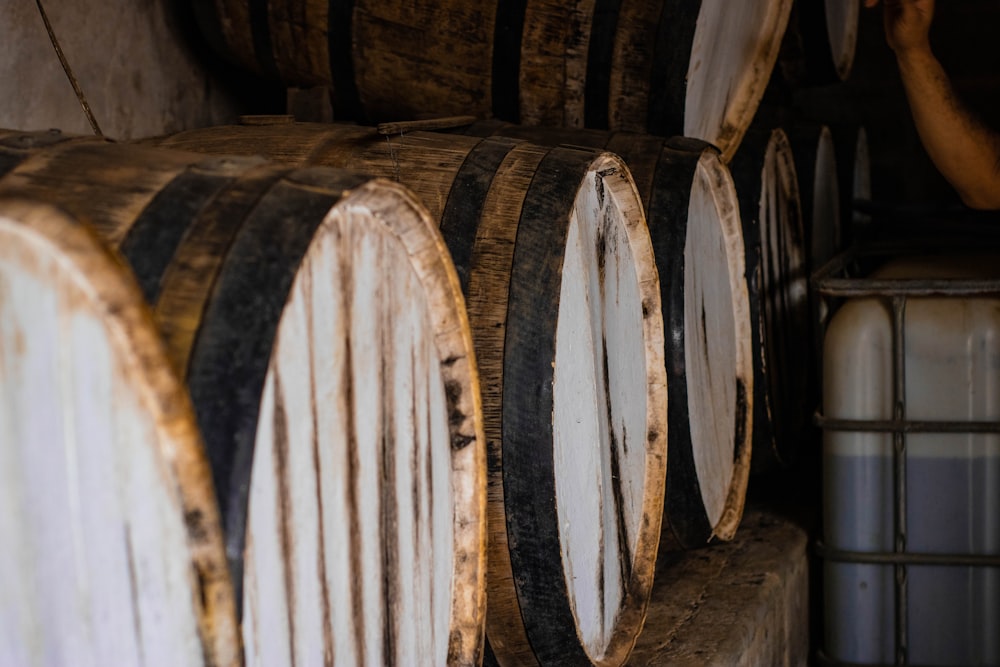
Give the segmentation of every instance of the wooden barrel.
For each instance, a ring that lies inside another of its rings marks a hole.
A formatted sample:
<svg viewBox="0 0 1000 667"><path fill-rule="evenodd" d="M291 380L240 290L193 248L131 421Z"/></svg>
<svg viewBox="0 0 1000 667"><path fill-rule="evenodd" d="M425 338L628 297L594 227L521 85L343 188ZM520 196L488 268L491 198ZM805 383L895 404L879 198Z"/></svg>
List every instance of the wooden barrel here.
<svg viewBox="0 0 1000 667"><path fill-rule="evenodd" d="M186 132L164 140L165 145L208 151L262 153L298 164L306 162L344 166L398 179L419 194L439 222L465 291L482 379L490 480L489 520L490 540L487 629L493 651L503 663L560 663L618 665L625 659L641 627L652 581L663 508L667 433L663 325L657 269L638 194L625 163L611 154L571 147L547 148L506 138L481 138L419 132L388 137L358 126L297 124L277 126L233 126Z"/></svg>
<svg viewBox="0 0 1000 667"><path fill-rule="evenodd" d="M218 158L88 140L31 149L31 143L57 141L57 134L0 137L6 175L0 178L0 191L45 198L93 225L101 237L127 259L151 308L173 368L187 381L210 463L241 620L246 664L403 663L474 665L481 654L485 606L485 453L477 378L470 331L456 276L438 232L410 192L397 184L338 170L271 165L258 158Z"/></svg>
<svg viewBox="0 0 1000 667"><path fill-rule="evenodd" d="M841 0L799 0L792 9L779 58L781 71L786 81L792 86L836 84L847 80L853 67L859 27L860 3Z"/></svg>
<svg viewBox="0 0 1000 667"><path fill-rule="evenodd" d="M809 402L809 351L811 347L809 320L807 263L799 191L793 155L787 134L781 129L749 132L743 146L730 166L739 196L747 259L747 274L754 334L753 351L755 374L753 457L753 469L760 471L776 465L788 465L793 461L812 411Z"/></svg>
<svg viewBox="0 0 1000 667"><path fill-rule="evenodd" d="M832 126L840 180L842 184L841 190L842 234L842 245L848 245L855 240L855 229L871 222L870 213L858 209L857 202L872 202L872 177L870 151L866 128L862 125L850 124Z"/></svg>
<svg viewBox="0 0 1000 667"><path fill-rule="evenodd" d="M302 0L220 0L204 10L203 25L211 40L242 65L294 85L332 85L337 119L371 121L414 119L424 114L449 115L470 114L526 124L640 131L702 138L720 147L728 161L751 121L775 63L793 1L789 0L678 0L642 1L598 0L569 4L551 0L497 1L478 4L452 0L419 3L357 0L333 3L309 3Z"/></svg>
<svg viewBox="0 0 1000 667"><path fill-rule="evenodd" d="M702 141L617 132L528 127L483 120L460 130L475 136L504 135L547 145L569 144L603 148L621 156L628 165L643 200L659 275L664 319L668 385L668 461L665 519L678 542L686 548L703 545L712 539L731 540L741 520L751 457L753 375L750 312L745 273L744 245L737 196L728 168L721 162L718 152Z"/></svg>
<svg viewBox="0 0 1000 667"><path fill-rule="evenodd" d="M810 276L840 252L843 246L841 229L843 224L841 208L842 197L839 182L839 168L833 134L828 126L816 123L799 123L788 131L799 189L806 254L806 276ZM810 332L811 342L808 374L808 408L818 409L821 399L819 388L822 376L822 332L825 315L823 301L809 286Z"/></svg>
<svg viewBox="0 0 1000 667"><path fill-rule="evenodd" d="M123 266L84 225L47 205L4 197L0 201L0 535L0 594L4 611L0 641L0 664L29 666L60 664L91 666L116 664L239 666L240 648L233 595L208 465L188 396L173 374L141 293Z"/></svg>
<svg viewBox="0 0 1000 667"><path fill-rule="evenodd" d="M824 264L842 249L842 221L839 176L840 171L832 132L828 126L812 123L799 123L788 131L796 173L803 219L804 242L807 250L807 266L810 273Z"/></svg>

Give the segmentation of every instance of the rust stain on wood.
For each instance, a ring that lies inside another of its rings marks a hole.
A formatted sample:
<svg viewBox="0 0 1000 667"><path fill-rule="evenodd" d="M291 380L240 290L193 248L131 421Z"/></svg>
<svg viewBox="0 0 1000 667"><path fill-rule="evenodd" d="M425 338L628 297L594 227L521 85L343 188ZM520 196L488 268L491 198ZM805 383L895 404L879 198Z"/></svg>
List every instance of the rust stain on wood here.
<svg viewBox="0 0 1000 667"><path fill-rule="evenodd" d="M347 486L347 512L349 517L350 567L354 575L351 580L351 598L354 639L358 652L357 658L360 664L366 661L365 627L363 595L363 578L364 568L361 557L362 541L360 530L360 509L358 499L357 481L359 472L358 440L355 419L353 344L349 325L345 330L344 342L345 360L341 382L345 395L346 415L347 465L348 469L346 477L351 481ZM340 254L341 275L345 276L344 294L353 294L353 277L351 271L351 258ZM352 322L353 307L349 299L343 299L343 322Z"/></svg>
<svg viewBox="0 0 1000 667"><path fill-rule="evenodd" d="M274 382L275 410L273 415L274 443L274 472L277 490L279 535L282 553L283 576L288 613L289 651L291 666L295 667L295 654L296 636L295 631L296 605L294 567L295 544L294 522L288 466L288 452L289 442L287 416L280 374L274 373Z"/></svg>
<svg viewBox="0 0 1000 667"><path fill-rule="evenodd" d="M334 646L332 634L332 620L326 563L326 547L323 496L323 471L319 449L319 431L320 425L317 404L316 370L318 365L315 344L314 312L312 308L306 308L310 407L312 425L311 432L312 460L316 493L318 542L317 565L317 576L319 580L321 607L321 617L323 640L323 660L326 667L332 666L334 659ZM313 304L313 273L306 270L302 276L305 303Z"/></svg>
<svg viewBox="0 0 1000 667"><path fill-rule="evenodd" d="M137 578L135 558L130 527L126 524L123 528L124 540L128 570L129 589L133 614L133 624L140 667L145 664L144 647L142 627L143 626L140 602L139 598L140 594Z"/></svg>
<svg viewBox="0 0 1000 667"><path fill-rule="evenodd" d="M379 337L378 346L381 351L379 358L380 387L382 395L380 429L381 465L379 501L381 506L379 513L382 561L382 575L381 580L383 604L382 617L383 660L388 664L396 664L396 641L399 631L400 580L398 503L396 481L395 414L395 385L392 370L394 364L392 338L392 317L396 303L385 303L386 299L377 299L384 305L380 308Z"/></svg>

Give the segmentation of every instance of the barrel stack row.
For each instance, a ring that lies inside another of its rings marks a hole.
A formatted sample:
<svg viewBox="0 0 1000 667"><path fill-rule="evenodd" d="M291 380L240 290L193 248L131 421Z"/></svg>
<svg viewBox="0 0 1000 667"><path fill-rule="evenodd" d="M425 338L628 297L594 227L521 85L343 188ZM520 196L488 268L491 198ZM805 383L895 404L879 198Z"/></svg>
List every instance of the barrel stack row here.
<svg viewBox="0 0 1000 667"><path fill-rule="evenodd" d="M0 662L15 664L480 664L624 664L641 633L659 552L669 544L690 548L735 536L752 466L790 461L807 408L802 382L811 363L807 273L818 232L804 230L800 203L832 200L827 131L805 137L749 125L783 34L791 2L751 2L737 10L713 2L601 3L567 21L561 4L500 2L484 9L445 1L405 13L393 3L220 3L202 17L219 43L243 62L296 83L332 83L335 103L373 118L466 113L504 118L501 106L517 102L509 120L566 127L537 127L485 119L444 133L410 131L385 135L365 126L277 122L210 128L128 145L52 132L0 131L0 489L4 507L0 576L16 614L0 633ZM719 82L713 34L754 46L749 78L711 92L708 107L679 105L708 83L661 84L699 71ZM563 82L541 76L566 54ZM458 85L444 105L430 94L445 83ZM691 68L663 75L659 61L682 61ZM640 104L644 121L623 121L626 106ZM722 99L735 104L743 121L730 110L704 111ZM426 71L412 73L419 43ZM427 47L427 25L444 31ZM292 76L319 63L326 73ZM657 125L665 104L677 117Z"/></svg>

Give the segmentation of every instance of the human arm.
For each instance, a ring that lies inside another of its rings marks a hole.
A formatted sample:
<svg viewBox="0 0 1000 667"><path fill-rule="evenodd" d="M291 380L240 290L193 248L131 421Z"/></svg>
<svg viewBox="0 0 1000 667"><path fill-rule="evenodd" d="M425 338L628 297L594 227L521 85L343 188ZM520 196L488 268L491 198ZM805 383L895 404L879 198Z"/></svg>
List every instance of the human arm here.
<svg viewBox="0 0 1000 667"><path fill-rule="evenodd" d="M1000 134L986 126L960 102L942 66L930 49L929 32L934 9L934 0L883 0L887 41L895 53L906 96L922 143L937 168L969 207L983 209L1000 209ZM874 7L880 0L865 0L866 7Z"/></svg>

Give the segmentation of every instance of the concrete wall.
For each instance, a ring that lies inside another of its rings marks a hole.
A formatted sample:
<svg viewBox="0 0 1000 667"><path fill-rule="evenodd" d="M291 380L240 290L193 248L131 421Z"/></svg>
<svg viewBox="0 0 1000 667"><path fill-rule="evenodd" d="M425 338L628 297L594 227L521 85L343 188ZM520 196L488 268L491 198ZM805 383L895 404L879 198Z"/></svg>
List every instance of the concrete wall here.
<svg viewBox="0 0 1000 667"><path fill-rule="evenodd" d="M241 103L225 73L209 71L207 55L199 50L197 33L184 15L186 0L43 0L43 4L66 56L105 135L119 140L138 138L231 121L241 112ZM90 126L60 65L33 0L0 0L0 128L24 130L58 128L70 133L91 133Z"/></svg>

